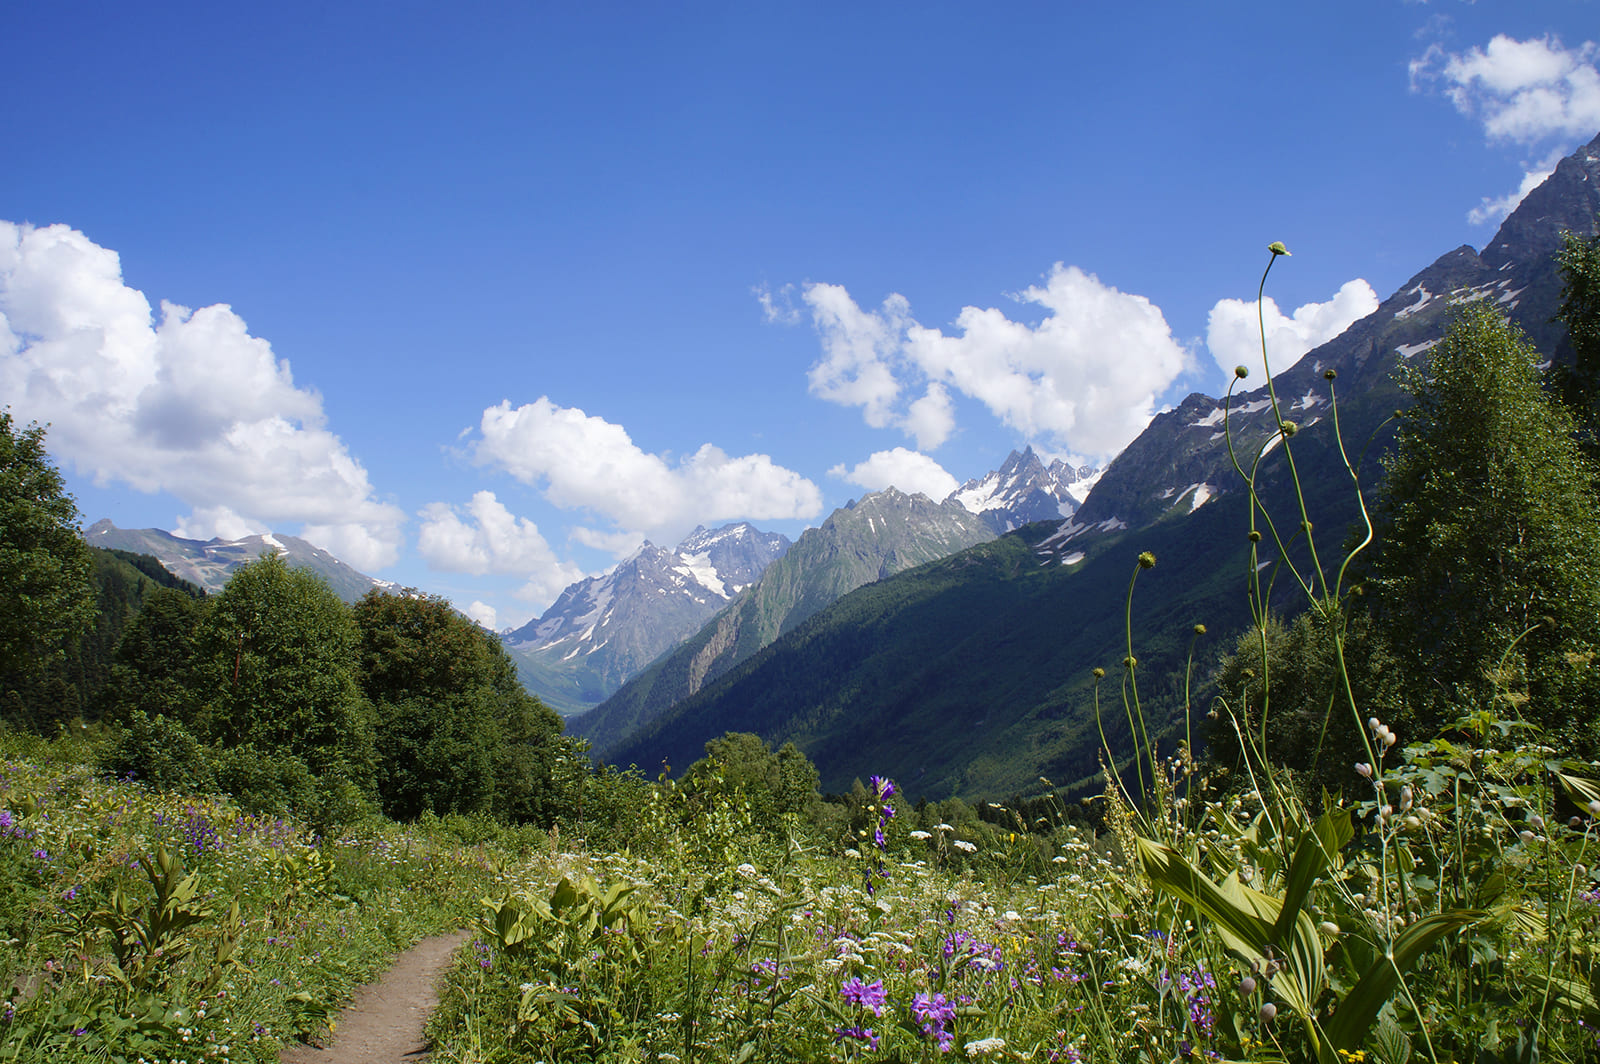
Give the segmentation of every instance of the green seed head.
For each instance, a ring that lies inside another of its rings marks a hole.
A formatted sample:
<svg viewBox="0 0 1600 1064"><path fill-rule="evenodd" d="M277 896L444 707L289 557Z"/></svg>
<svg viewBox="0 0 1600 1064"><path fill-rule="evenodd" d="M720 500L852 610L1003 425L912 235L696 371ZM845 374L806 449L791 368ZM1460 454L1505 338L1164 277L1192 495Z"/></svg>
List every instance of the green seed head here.
<svg viewBox="0 0 1600 1064"><path fill-rule="evenodd" d="M1325 370L1323 374L1324 379L1331 382L1337 378L1337 370L1330 368Z"/></svg>
<svg viewBox="0 0 1600 1064"><path fill-rule="evenodd" d="M1240 364L1235 367L1234 372L1236 378L1241 379L1248 377L1249 371L1245 365Z"/></svg>
<svg viewBox="0 0 1600 1064"><path fill-rule="evenodd" d="M1276 241L1269 244L1268 249L1274 257L1279 256L1290 256L1291 254L1282 241Z"/></svg>
<svg viewBox="0 0 1600 1064"><path fill-rule="evenodd" d="M1156 563L1156 558L1152 552L1147 551L1141 553L1138 557L1138 564L1141 569L1147 570L1153 568Z"/></svg>
<svg viewBox="0 0 1600 1064"><path fill-rule="evenodd" d="M1095 667L1092 671L1093 676L1097 681L1103 679L1105 675L1105 670L1101 667Z"/></svg>
<svg viewBox="0 0 1600 1064"><path fill-rule="evenodd" d="M1248 540L1252 543L1257 543L1261 541L1262 537L1261 533L1257 530L1251 530L1248 534Z"/></svg>
<svg viewBox="0 0 1600 1064"><path fill-rule="evenodd" d="M1137 660L1135 656L1130 655L1124 658L1123 663L1130 670L1135 668L1137 664Z"/></svg>
<svg viewBox="0 0 1600 1064"><path fill-rule="evenodd" d="M1207 630L1205 624L1196 624L1193 629L1194 635L1199 636L1205 635Z"/></svg>
<svg viewBox="0 0 1600 1064"><path fill-rule="evenodd" d="M1298 430L1297 424L1291 421L1282 421L1280 424L1280 429L1284 437L1287 438L1294 436Z"/></svg>

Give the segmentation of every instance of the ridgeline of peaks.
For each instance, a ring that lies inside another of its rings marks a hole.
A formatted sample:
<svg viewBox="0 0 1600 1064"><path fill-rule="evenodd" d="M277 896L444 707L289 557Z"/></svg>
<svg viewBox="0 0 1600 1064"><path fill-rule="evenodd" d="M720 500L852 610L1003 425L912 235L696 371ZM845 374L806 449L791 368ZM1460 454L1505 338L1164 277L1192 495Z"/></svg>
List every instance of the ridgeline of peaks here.
<svg viewBox="0 0 1600 1064"><path fill-rule="evenodd" d="M720 634L712 633L693 663L681 669L684 690L692 691L850 590L913 566L939 558L1035 520L1057 520L1075 510L1096 472L1056 460L1047 468L1030 448L1011 454L999 470L965 484L941 503L890 488L851 501L800 540L831 544L827 549L811 546L766 581L763 571L789 548L788 540L739 524L708 532L701 527L672 552L648 544L610 572L570 585L543 616L504 637L526 687L564 715L583 713L610 698L658 657L688 640L736 597L741 603L738 617L719 618ZM665 708L658 693L622 716L629 728ZM617 730L595 720L574 728L599 727L592 737L603 741Z"/></svg>
<svg viewBox="0 0 1600 1064"><path fill-rule="evenodd" d="M374 588L397 591L398 585L365 575L328 552L298 537L270 532L232 540L219 538L203 541L183 538L159 529L121 530L108 519L101 519L85 530L84 539L91 546L154 556L170 573L210 592L219 592L238 568L257 559L265 552L277 552L291 568L306 568L325 580L344 602L353 603Z"/></svg>
<svg viewBox="0 0 1600 1064"><path fill-rule="evenodd" d="M1075 467L1058 458L1046 467L1029 446L1022 453L1013 451L999 469L977 479L969 480L948 497L970 511L984 517L999 535L1036 521L1057 521L1074 513L1088 495L1099 475L1093 466Z"/></svg>
<svg viewBox="0 0 1600 1064"><path fill-rule="evenodd" d="M775 642L695 689L680 684L666 708L598 748L615 763L686 765L698 756L705 741L726 731L751 731L773 745L792 740L819 766L824 790L843 790L868 773L892 776L912 794L1000 797L1036 788L1040 777L1098 788L1100 734L1095 724L1093 666L1115 670L1125 651L1123 620L1130 566L1141 551L1152 551L1162 563L1141 578L1133 635L1142 676L1183 678L1194 623L1208 626L1196 665L1228 648L1248 621L1238 574L1249 571L1245 496L1234 458L1248 468L1261 456L1258 489L1273 512L1294 512L1294 493L1279 452L1283 437L1265 385L1224 400L1196 394L1156 418L1100 475L1076 511L1054 529L1038 524L860 589L789 629ZM1380 473L1376 457L1391 441L1382 425L1404 398L1395 380L1395 368L1436 346L1462 304L1490 300L1558 363L1573 358L1563 330L1553 321L1563 289L1554 256L1566 231L1592 238L1600 208L1600 137L1595 137L1528 194L1481 253L1464 246L1444 255L1404 284L1369 315L1273 379L1283 418L1296 424L1293 447L1307 506L1319 529L1343 530L1360 516L1330 415L1337 390L1339 428L1353 461L1374 441L1359 472L1369 494ZM1173 681L1142 691L1154 735L1183 716L1183 686ZM1112 744L1125 741L1114 716L1104 724ZM595 712L610 712L630 688ZM706 643L705 629L683 649ZM968 487L981 499L983 480Z"/></svg>
<svg viewBox="0 0 1600 1064"><path fill-rule="evenodd" d="M921 493L911 496L891 487L850 502L833 513L819 527L806 530L792 548L720 615L597 707L572 722L571 728L601 750L670 709L822 609L861 586L995 538L996 533L987 521L951 498L937 504Z"/></svg>
<svg viewBox="0 0 1600 1064"><path fill-rule="evenodd" d="M581 711L599 703L657 657L700 628L790 548L790 541L782 534L761 532L745 522L709 531L700 526L672 551L647 543L608 572L570 585L541 617L504 636L504 644L516 662L523 685L563 715Z"/></svg>

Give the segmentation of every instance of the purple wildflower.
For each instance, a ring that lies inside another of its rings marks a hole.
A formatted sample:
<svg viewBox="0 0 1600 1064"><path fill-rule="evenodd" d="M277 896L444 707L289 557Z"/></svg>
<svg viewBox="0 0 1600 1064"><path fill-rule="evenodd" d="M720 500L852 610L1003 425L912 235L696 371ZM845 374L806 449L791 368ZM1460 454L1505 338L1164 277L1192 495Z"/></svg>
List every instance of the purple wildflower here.
<svg viewBox="0 0 1600 1064"><path fill-rule="evenodd" d="M886 1000L886 993L881 979L866 984L859 978L853 977L844 982L841 987L841 993L847 1002L862 1008L870 1009L876 1016L882 1016Z"/></svg>
<svg viewBox="0 0 1600 1064"><path fill-rule="evenodd" d="M940 993L929 994L919 993L914 996L911 1008L914 1020L919 1024L925 1036L935 1039L941 1052L948 1052L954 1037L946 1025L953 1021L955 1014L953 1005Z"/></svg>
<svg viewBox="0 0 1600 1064"><path fill-rule="evenodd" d="M872 1028L864 1028L857 1026L850 1027L835 1027L834 1032L835 1040L842 1043L847 1040L865 1041L868 1051L876 1051L879 1047L880 1039L874 1032Z"/></svg>

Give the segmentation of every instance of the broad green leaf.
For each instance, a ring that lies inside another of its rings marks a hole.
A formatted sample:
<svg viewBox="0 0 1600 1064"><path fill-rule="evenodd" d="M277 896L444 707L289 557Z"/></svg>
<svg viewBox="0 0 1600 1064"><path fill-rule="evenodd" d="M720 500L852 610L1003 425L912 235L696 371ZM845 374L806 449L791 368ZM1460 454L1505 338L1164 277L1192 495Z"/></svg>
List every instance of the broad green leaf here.
<svg viewBox="0 0 1600 1064"><path fill-rule="evenodd" d="M1192 906L1215 923L1226 945L1247 963L1259 966L1271 955L1287 966L1272 981L1280 1000L1309 1021L1324 987L1325 967L1320 937L1308 914L1299 911L1292 916L1293 930L1280 940L1275 932L1283 913L1282 901L1243 885L1232 875L1219 885L1193 868L1182 856L1164 844L1139 837L1137 847L1142 868L1155 886Z"/></svg>
<svg viewBox="0 0 1600 1064"><path fill-rule="evenodd" d="M1343 848L1354 836L1349 809L1328 808L1310 829L1301 835L1285 883L1285 892L1281 911L1274 929L1274 939L1284 940L1289 932L1289 926L1300 912L1315 881L1327 871Z"/></svg>
<svg viewBox="0 0 1600 1064"><path fill-rule="evenodd" d="M1392 955L1379 957L1340 1003L1324 1029L1330 1043L1335 1049L1354 1051L1360 1047L1384 1003L1392 997L1402 975L1443 936L1483 919L1486 914L1476 910L1454 910L1427 916L1404 928L1394 941Z"/></svg>

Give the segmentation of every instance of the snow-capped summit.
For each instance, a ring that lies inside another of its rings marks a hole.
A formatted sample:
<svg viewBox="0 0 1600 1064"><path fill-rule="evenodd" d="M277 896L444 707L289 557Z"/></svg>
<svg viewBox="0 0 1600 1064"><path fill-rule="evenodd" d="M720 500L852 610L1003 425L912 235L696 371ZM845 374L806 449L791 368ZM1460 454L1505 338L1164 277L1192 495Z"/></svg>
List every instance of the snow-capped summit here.
<svg viewBox="0 0 1600 1064"><path fill-rule="evenodd" d="M698 526L674 551L646 543L607 573L571 584L541 617L506 635L503 641L516 660L523 683L560 712L569 713L596 704L663 652L700 628L790 546L788 538L741 523L710 530Z"/></svg>
<svg viewBox="0 0 1600 1064"><path fill-rule="evenodd" d="M1046 467L1029 445L1021 452L1013 451L999 469L977 479L969 480L949 496L970 512L983 516L997 532L1003 533L1035 521L1063 519L1074 514L1100 473L1092 466L1075 467L1058 458Z"/></svg>

